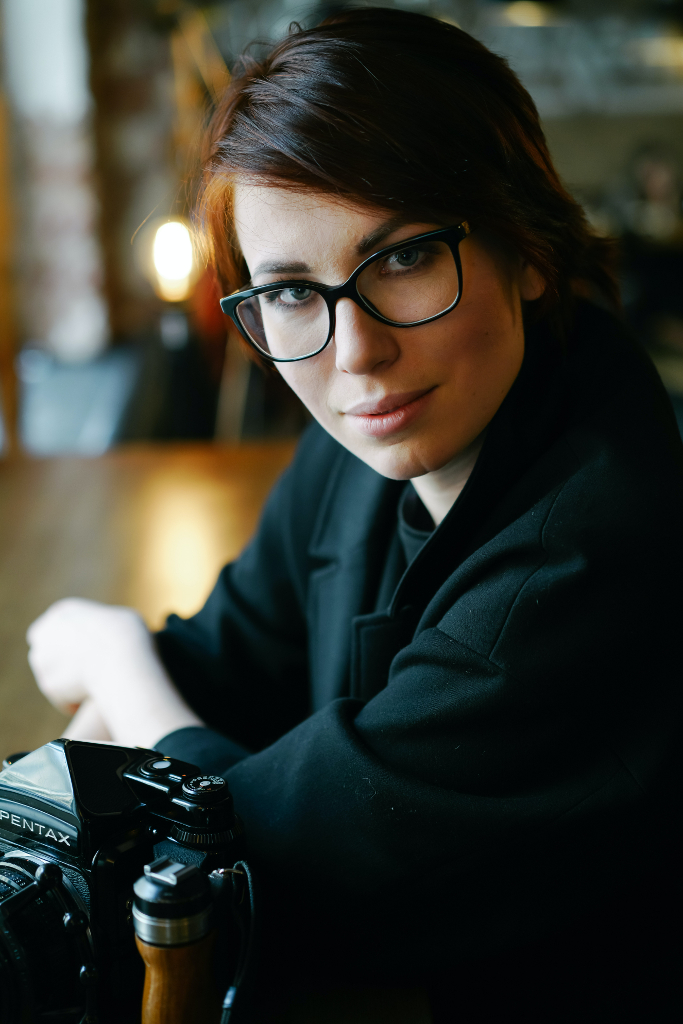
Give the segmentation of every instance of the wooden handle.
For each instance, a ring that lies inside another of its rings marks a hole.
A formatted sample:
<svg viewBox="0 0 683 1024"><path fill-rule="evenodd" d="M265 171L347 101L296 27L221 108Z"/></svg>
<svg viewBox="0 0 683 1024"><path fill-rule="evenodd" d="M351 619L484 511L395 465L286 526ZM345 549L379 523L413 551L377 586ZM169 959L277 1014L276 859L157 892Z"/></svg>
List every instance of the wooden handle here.
<svg viewBox="0 0 683 1024"><path fill-rule="evenodd" d="M220 1001L212 971L212 949L215 936L214 931L201 940L185 946L165 947L146 944L136 936L136 943L146 967L141 1024L218 1024L221 1010Z"/></svg>

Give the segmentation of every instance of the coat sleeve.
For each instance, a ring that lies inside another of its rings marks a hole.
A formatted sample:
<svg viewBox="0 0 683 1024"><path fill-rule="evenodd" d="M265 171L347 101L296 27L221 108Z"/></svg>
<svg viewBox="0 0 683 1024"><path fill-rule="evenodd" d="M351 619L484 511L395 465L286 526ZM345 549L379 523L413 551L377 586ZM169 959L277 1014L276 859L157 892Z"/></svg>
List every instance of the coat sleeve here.
<svg viewBox="0 0 683 1024"><path fill-rule="evenodd" d="M173 680L193 709L219 733L227 733L239 746L225 747L226 763L239 757L240 747L259 751L306 716L309 704L305 611L306 579L305 553L325 477L314 470L320 461L329 465L329 441L318 427L305 434L293 462L272 491L255 537L238 559L224 568L203 609L186 621L173 614L155 638L160 655ZM169 752L181 756L181 746L168 744ZM196 741L196 736L175 737L178 743Z"/></svg>
<svg viewBox="0 0 683 1024"><path fill-rule="evenodd" d="M265 750L240 762L226 774L278 921L307 920L301 932L312 960L325 934L323 956L416 967L420 958L437 970L456 954L483 952L537 934L590 907L602 893L638 874L658 839L657 789L662 765L674 740L674 708L670 705L671 615L653 591L642 593L650 554L644 547L640 564L624 563L629 531L607 533L580 480L543 500L524 520L480 550L438 621L426 625L393 660L387 686L369 702L341 699L309 717Z"/></svg>

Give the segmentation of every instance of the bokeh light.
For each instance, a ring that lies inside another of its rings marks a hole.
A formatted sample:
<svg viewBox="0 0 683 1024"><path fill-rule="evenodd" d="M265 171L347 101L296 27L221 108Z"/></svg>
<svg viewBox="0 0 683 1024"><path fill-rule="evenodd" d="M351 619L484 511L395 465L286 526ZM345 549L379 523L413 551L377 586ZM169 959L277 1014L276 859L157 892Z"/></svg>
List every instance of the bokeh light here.
<svg viewBox="0 0 683 1024"><path fill-rule="evenodd" d="M187 226L182 220L168 220L157 229L153 244L153 261L156 277L157 291L164 300L172 302L180 302L188 297L192 286L194 259L191 235Z"/></svg>
<svg viewBox="0 0 683 1024"><path fill-rule="evenodd" d="M531 0L517 0L517 2L510 3L505 7L505 14L506 20L511 24L521 27L540 27L545 25L551 20L547 8L542 3L534 2Z"/></svg>

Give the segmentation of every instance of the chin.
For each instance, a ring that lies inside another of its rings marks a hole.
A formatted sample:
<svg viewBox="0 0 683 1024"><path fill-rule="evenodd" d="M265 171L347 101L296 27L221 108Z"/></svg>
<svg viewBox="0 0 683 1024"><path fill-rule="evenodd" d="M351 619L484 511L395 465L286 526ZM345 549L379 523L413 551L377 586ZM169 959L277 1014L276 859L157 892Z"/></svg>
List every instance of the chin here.
<svg viewBox="0 0 683 1024"><path fill-rule="evenodd" d="M400 451L400 445L390 446L383 449L350 448L354 454L385 478L398 481L412 479L423 475L429 471L422 462L410 451Z"/></svg>

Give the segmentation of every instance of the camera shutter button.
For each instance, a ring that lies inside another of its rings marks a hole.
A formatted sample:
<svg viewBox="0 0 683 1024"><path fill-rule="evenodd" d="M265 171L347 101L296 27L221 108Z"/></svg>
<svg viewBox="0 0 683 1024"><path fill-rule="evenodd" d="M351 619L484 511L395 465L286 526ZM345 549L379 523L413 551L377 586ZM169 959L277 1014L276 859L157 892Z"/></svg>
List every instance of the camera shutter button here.
<svg viewBox="0 0 683 1024"><path fill-rule="evenodd" d="M156 775L165 775L169 774L172 767L172 763L170 759L160 756L149 759L142 764L140 770L143 775L153 776Z"/></svg>

